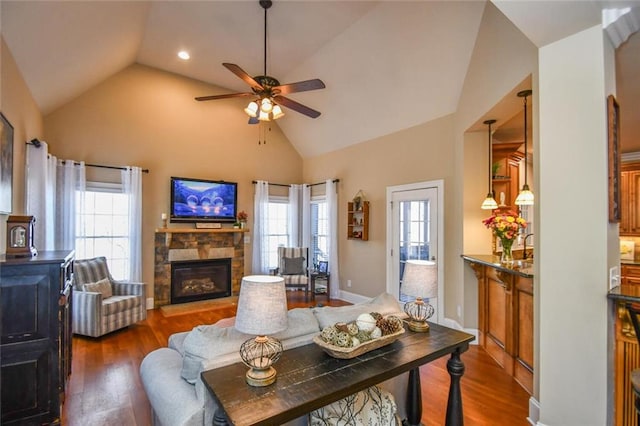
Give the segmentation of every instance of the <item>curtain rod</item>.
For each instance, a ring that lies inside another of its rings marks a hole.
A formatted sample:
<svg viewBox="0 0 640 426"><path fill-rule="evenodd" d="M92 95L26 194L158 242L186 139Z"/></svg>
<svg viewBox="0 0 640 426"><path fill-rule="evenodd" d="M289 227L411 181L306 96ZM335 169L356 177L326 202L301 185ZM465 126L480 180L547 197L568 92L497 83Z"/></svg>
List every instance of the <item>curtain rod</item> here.
<svg viewBox="0 0 640 426"><path fill-rule="evenodd" d="M127 167L119 166L100 165L96 164L89 164L85 163L85 166L89 167L102 168L120 170L127 170ZM32 145L36 148L40 148L42 143L39 139L35 138L25 143L27 145ZM149 169L142 169L142 173L149 173ZM80 163L74 160L74 165L80 165ZM65 165L65 160L62 160L61 163Z"/></svg>
<svg viewBox="0 0 640 426"><path fill-rule="evenodd" d="M287 187L291 187L292 184L288 184L272 183L269 182L269 185L276 186ZM326 182L317 182L319 183L307 184L307 186L315 186L319 185L326 184ZM335 179L331 182L336 183L340 181L341 180L337 179ZM253 179L252 184L254 184L259 183Z"/></svg>
<svg viewBox="0 0 640 426"><path fill-rule="evenodd" d="M119 170L126 170L129 168L121 166L116 166L102 165L85 163L85 167L90 167L101 168ZM142 169L141 171L144 173L149 173L149 169ZM80 165L81 163L74 161L74 165ZM61 164L65 164L65 160L61 160Z"/></svg>

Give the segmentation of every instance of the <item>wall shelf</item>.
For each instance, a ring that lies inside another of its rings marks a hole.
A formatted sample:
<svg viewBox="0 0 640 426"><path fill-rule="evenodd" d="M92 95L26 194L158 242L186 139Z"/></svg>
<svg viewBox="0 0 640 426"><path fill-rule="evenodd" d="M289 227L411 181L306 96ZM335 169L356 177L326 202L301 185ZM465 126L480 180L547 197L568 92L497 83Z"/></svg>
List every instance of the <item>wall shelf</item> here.
<svg viewBox="0 0 640 426"><path fill-rule="evenodd" d="M348 239L355 240L368 241L369 225L369 201L362 201L358 210L353 202L348 202L347 236Z"/></svg>

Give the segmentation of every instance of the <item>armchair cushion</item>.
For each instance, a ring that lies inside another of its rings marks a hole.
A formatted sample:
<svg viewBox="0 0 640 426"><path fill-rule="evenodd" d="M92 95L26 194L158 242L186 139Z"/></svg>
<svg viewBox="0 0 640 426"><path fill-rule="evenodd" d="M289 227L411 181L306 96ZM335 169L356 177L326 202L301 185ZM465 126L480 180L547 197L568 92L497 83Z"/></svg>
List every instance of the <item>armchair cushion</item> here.
<svg viewBox="0 0 640 426"><path fill-rule="evenodd" d="M305 266L305 257L293 257L295 258L283 257L284 265L284 269L282 273L284 275L306 275Z"/></svg>
<svg viewBox="0 0 640 426"><path fill-rule="evenodd" d="M77 260L74 261L74 281L77 286L76 289L83 291L82 287L84 284L95 283L104 279L113 280L109 272L105 257L95 257L97 258Z"/></svg>
<svg viewBox="0 0 640 426"><path fill-rule="evenodd" d="M108 278L104 278L95 283L87 283L83 285L83 290L87 292L97 292L102 294L103 299L109 299L113 294L110 280Z"/></svg>

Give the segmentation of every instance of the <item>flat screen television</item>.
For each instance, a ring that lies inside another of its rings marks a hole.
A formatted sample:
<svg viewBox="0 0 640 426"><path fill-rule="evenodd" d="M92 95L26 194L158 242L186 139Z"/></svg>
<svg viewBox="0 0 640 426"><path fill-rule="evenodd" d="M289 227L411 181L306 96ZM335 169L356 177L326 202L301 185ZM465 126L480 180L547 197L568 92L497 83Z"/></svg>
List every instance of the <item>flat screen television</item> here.
<svg viewBox="0 0 640 426"><path fill-rule="evenodd" d="M171 222L235 222L237 211L237 183L231 182L175 177L171 177L171 195L170 218Z"/></svg>

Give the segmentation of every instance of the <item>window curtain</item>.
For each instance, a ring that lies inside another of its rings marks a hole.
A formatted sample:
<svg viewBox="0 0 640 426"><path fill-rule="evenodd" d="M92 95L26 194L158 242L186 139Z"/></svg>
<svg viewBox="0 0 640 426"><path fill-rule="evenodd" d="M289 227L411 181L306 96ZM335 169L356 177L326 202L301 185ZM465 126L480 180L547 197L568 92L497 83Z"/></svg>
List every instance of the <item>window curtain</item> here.
<svg viewBox="0 0 640 426"><path fill-rule="evenodd" d="M56 250L70 250L75 249L76 225L79 221L76 217L83 215L81 209L84 204L84 193L86 189L86 171L84 162L76 162L72 160L57 160L56 185L56 196L54 246Z"/></svg>
<svg viewBox="0 0 640 426"><path fill-rule="evenodd" d="M308 185L302 185L302 198L301 202L302 212L302 218L301 247L307 247L311 248L311 210L310 206L311 200L311 187ZM312 256L311 252L309 256Z"/></svg>
<svg viewBox="0 0 640 426"><path fill-rule="evenodd" d="M46 142L41 142L40 148L31 144L27 145L26 168L26 197L27 203L26 214L35 217L34 241L35 247L39 250L55 250L54 238L55 232L55 203L57 158L48 154L48 146Z"/></svg>
<svg viewBox="0 0 640 426"><path fill-rule="evenodd" d="M254 207L253 240L252 265L252 273L257 274L269 274L268 244L264 236L268 229L269 184L265 181L257 181L255 185Z"/></svg>
<svg viewBox="0 0 640 426"><path fill-rule="evenodd" d="M338 255L338 210L337 187L337 183L330 179L326 181L326 195L328 218L328 236L329 258L329 271L331 275L331 298L338 298L340 294L339 268Z"/></svg>
<svg viewBox="0 0 640 426"><path fill-rule="evenodd" d="M142 231L142 169L138 167L127 167L121 174L123 193L127 194L129 199L128 207L129 225L129 274L128 281L135 282L142 282Z"/></svg>
<svg viewBox="0 0 640 426"><path fill-rule="evenodd" d="M289 197L288 201L289 211L289 221L288 225L289 243L289 247L303 247L300 236L300 215L302 192L303 185L292 184L289 188Z"/></svg>

